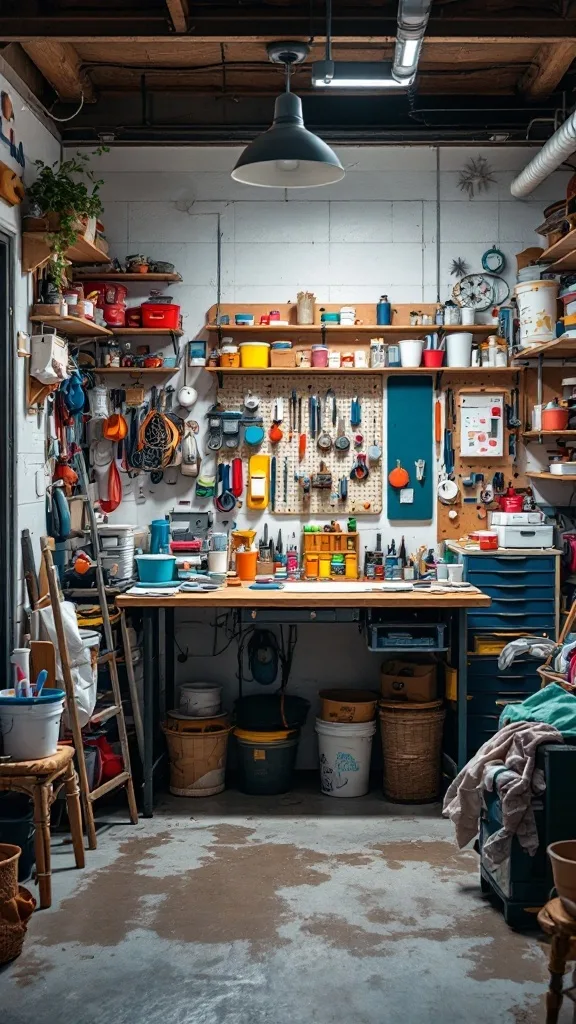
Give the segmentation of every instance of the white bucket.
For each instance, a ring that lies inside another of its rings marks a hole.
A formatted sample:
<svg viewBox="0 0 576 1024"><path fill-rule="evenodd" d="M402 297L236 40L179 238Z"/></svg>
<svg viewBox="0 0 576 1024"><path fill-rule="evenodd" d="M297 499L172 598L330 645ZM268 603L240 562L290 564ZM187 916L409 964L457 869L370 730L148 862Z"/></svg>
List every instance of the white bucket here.
<svg viewBox="0 0 576 1024"><path fill-rule="evenodd" d="M221 709L221 699L222 687L218 685L205 683L183 684L180 689L179 711L194 717L207 717L218 714Z"/></svg>
<svg viewBox="0 0 576 1024"><path fill-rule="evenodd" d="M423 342L419 340L408 340L399 341L401 364L404 367L410 367L415 368L420 366L422 358Z"/></svg>
<svg viewBox="0 0 576 1024"><path fill-rule="evenodd" d="M451 367L471 367L472 345L473 335L469 332L455 332L447 335L446 341L447 353L447 365Z"/></svg>
<svg viewBox="0 0 576 1024"><path fill-rule="evenodd" d="M334 723L317 718L315 728L318 735L320 762L321 790L324 794L337 797L348 798L363 796L368 792L372 743L376 728L376 721L362 723Z"/></svg>
<svg viewBox="0 0 576 1024"><path fill-rule="evenodd" d="M0 704L0 729L3 741L4 754L11 756L14 761L36 760L56 754L61 718L65 699L55 701L36 704Z"/></svg>
<svg viewBox="0 0 576 1024"><path fill-rule="evenodd" d="M537 280L517 284L515 288L515 295L518 307L520 330L520 347L527 347L552 341L556 335L558 282L550 280Z"/></svg>

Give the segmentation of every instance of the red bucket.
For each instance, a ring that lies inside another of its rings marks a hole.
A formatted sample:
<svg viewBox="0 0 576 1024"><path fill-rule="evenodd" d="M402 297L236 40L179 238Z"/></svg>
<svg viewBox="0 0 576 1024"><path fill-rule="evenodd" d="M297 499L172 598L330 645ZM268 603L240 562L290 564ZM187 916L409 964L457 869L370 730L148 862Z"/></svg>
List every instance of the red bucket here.
<svg viewBox="0 0 576 1024"><path fill-rule="evenodd" d="M431 368L440 368L443 364L445 354L443 350L433 349L425 349L423 352L423 366Z"/></svg>

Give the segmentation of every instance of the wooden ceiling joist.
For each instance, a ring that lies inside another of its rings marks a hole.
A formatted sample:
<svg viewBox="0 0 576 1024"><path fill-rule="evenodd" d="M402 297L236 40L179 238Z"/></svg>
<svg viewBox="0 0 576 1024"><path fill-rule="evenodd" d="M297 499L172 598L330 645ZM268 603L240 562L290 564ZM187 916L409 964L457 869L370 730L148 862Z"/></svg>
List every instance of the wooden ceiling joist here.
<svg viewBox="0 0 576 1024"><path fill-rule="evenodd" d="M186 33L188 26L189 5L187 0L165 0L175 32L180 33Z"/></svg>
<svg viewBox="0 0 576 1024"><path fill-rule="evenodd" d="M562 42L545 44L541 45L534 56L533 61L520 78L518 85L519 91L526 99L535 100L543 100L552 94L576 57L576 43L573 39Z"/></svg>
<svg viewBox="0 0 576 1024"><path fill-rule="evenodd" d="M71 100L79 99L83 94L85 102L90 103L95 102L94 88L88 75L81 68L80 58L71 43L58 43L53 40L44 39L40 41L23 43L23 47L44 77L56 91L60 99Z"/></svg>
<svg viewBox="0 0 576 1024"><path fill-rule="evenodd" d="M94 102L96 98L93 85L87 73L82 70L79 56L75 48L69 43L64 43L53 40L23 42L24 50L56 92L61 100L70 101L78 100L83 96L85 102Z"/></svg>

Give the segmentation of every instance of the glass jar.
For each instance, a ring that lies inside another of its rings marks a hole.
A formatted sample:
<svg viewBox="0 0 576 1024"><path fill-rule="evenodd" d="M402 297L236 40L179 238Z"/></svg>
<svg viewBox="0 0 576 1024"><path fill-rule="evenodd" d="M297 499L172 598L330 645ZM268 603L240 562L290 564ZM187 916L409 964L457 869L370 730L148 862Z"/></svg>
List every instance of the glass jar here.
<svg viewBox="0 0 576 1024"><path fill-rule="evenodd" d="M297 297L297 323L300 325L310 325L314 324L315 308L316 299L314 293L308 292L298 292Z"/></svg>

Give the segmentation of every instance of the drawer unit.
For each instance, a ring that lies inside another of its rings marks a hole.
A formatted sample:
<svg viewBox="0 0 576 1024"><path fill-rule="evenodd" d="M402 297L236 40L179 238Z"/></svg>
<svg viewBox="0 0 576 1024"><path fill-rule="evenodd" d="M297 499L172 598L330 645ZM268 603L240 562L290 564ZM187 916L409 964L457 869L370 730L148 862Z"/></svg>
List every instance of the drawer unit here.
<svg viewBox="0 0 576 1024"><path fill-rule="evenodd" d="M554 638L556 634L559 596L556 587L557 555L532 553L496 552L488 554L470 553L460 550L457 555L464 566L464 578L492 598L489 607L470 610L467 615L467 629L468 651L474 651L474 637L490 633L509 634L511 640L522 634L542 635ZM499 670L496 656L471 654L467 661L466 737L468 758L497 731L500 716L503 706L508 703L520 702L540 688L541 681L537 671L538 661L528 658L518 660L505 670ZM463 723L461 718L461 735L463 735Z"/></svg>
<svg viewBox="0 0 576 1024"><path fill-rule="evenodd" d="M360 622L360 610L352 608L340 608L336 609L324 608L313 610L308 608L282 609L259 608L251 609L240 609L240 619L243 624L263 623L272 624L322 623L327 624L333 623Z"/></svg>

